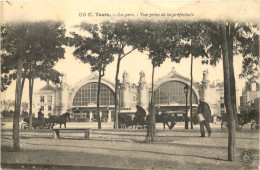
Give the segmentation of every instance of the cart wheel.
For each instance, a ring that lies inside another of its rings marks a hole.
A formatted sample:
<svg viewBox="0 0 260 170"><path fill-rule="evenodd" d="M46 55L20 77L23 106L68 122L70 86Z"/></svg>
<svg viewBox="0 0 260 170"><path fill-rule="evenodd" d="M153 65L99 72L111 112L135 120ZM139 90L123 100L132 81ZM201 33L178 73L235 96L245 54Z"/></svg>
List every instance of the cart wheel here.
<svg viewBox="0 0 260 170"><path fill-rule="evenodd" d="M258 124L255 122L254 121L251 125L251 130L255 130L259 129L259 124Z"/></svg>
<svg viewBox="0 0 260 170"><path fill-rule="evenodd" d="M222 121L221 125L221 129L224 130L226 130L228 126L228 123L224 121Z"/></svg>
<svg viewBox="0 0 260 170"><path fill-rule="evenodd" d="M21 125L21 129L29 129L29 125L26 123L22 123Z"/></svg>

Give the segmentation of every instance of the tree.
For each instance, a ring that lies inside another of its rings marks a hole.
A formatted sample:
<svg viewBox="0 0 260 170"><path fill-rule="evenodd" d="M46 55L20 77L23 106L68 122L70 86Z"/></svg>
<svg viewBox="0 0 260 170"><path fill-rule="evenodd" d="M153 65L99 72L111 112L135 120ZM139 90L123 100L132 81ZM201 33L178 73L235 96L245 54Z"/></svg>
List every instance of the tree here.
<svg viewBox="0 0 260 170"><path fill-rule="evenodd" d="M118 48L113 45L113 41L111 41L109 36L112 30L111 25L104 23L103 23L99 25L95 24L91 24L85 23L84 22L77 26L80 30L85 31L89 34L88 36L84 36L74 32L70 33L72 34L73 38L70 39L70 45L75 47L76 48L73 54L76 58L80 59L83 63L89 63L91 67L91 71L93 72L98 71L98 78L97 101L97 109L98 125L98 129L101 129L101 125L99 104L100 100L99 101L101 79L105 74L105 72L107 65L111 63L114 59L113 55L117 53L118 52Z"/></svg>
<svg viewBox="0 0 260 170"><path fill-rule="evenodd" d="M65 29L61 28L60 30L61 22L45 21L43 22L39 22L33 23L29 22L15 23L10 23L3 25L2 33L2 56L1 61L3 62L1 66L5 70L4 74L1 74L1 77L8 77L8 80L3 91L11 81L11 80L16 78L15 115L14 113L13 131L14 151L20 151L19 138L19 118L21 105L22 91L25 79L25 78L29 78L27 73L32 73L31 67L32 62L41 61L46 62L57 61L59 57L63 56L65 51L61 46L64 42L60 40L64 38ZM44 72L45 67L43 67L41 71ZM32 81L29 83L32 88ZM34 75L38 70L34 70ZM30 94L32 97L32 92L30 89ZM48 59L47 56L52 58Z"/></svg>
<svg viewBox="0 0 260 170"><path fill-rule="evenodd" d="M228 42L227 35L226 26L224 22L212 22L203 21L195 23L198 27L195 27L199 34L202 40L196 42L197 47L199 45L197 53L204 58L201 62L208 63L208 59L210 60L210 64L215 65L220 60L222 51L223 62L224 82L224 88L225 104L228 117L229 130L228 137L228 160L233 161L235 158L235 133L236 135L235 118L236 114L233 109L232 104L232 95L230 83L231 84L231 80L232 74L230 65L232 64L229 59L229 53L232 51L228 47ZM195 48L192 45L191 48Z"/></svg>
<svg viewBox="0 0 260 170"><path fill-rule="evenodd" d="M259 73L258 69L259 65L259 29L258 25L252 22L248 23L244 23L235 21L230 21L226 23L226 37L228 48L228 54L230 74L230 82L231 98L232 102L231 103L233 110L234 117L236 124L236 128L240 129L237 118L237 113L236 92L236 88L233 59L237 54L242 54L243 60L242 72L239 76L245 78L249 76L250 78L255 77L259 77ZM220 27L221 23L217 22L209 22L205 21L207 22L202 22L203 27L206 31L203 37L208 37L206 41L209 42L207 51L210 55L209 60L210 58L210 64L216 65L217 62L221 59L221 55L218 53L223 50L221 44L222 44L220 35L221 35Z"/></svg>
<svg viewBox="0 0 260 170"><path fill-rule="evenodd" d="M56 83L60 83L60 79L58 78L62 75L57 71L52 69L59 59L63 59L65 51L62 45L66 44L65 33L65 29L62 22L45 21L45 22L30 23L31 33L29 38L31 43L30 48L28 48L29 54L26 60L24 75L25 78L28 78L29 82L29 97L30 103L29 116L30 118L29 125L30 130L32 126L32 99L34 84L34 80L37 78L47 81L51 80Z"/></svg>
<svg viewBox="0 0 260 170"><path fill-rule="evenodd" d="M118 109L117 111L118 105L117 107L118 100L117 95L118 97L118 91L119 81L118 77L119 73L121 60L131 53L136 49L135 47L131 47L127 44L131 44L128 42L134 42L138 37L136 36L134 28L135 28L135 24L133 22L127 21L129 22L122 21L114 23L107 22L103 25L107 28L105 29L110 29L110 31L102 32L108 34L103 36L108 36L109 41L112 43L115 48L117 48L117 55L118 55L117 59L117 63L115 79L115 101L114 99L115 105L115 122L114 126L116 130L118 127ZM127 52L128 47L130 47L130 48Z"/></svg>
<svg viewBox="0 0 260 170"><path fill-rule="evenodd" d="M224 80L224 87L225 103L228 119L228 160L233 161L235 158L235 149L236 151L235 144L235 137L236 131L235 120L233 112L233 108L231 102L232 102L231 97L230 77L230 68L229 68L231 63L229 63L229 54L226 28L226 24L223 20L221 23L221 24L222 46L221 44L223 58L223 62Z"/></svg>
<svg viewBox="0 0 260 170"><path fill-rule="evenodd" d="M157 23L146 21L141 21L137 22L138 27L135 28L135 33L140 37L130 44L136 47L141 52L148 51L148 56L151 61L152 65L152 80L151 99L149 107L149 111L150 117L146 137L146 141L151 142L155 141L156 134L155 130L156 130L155 122L156 122L155 118L154 91L154 76L155 68L160 66L164 62L166 58L171 57L173 61L180 61L175 55L177 45L176 44L180 43L180 39L177 38L179 34L173 34L174 29L170 26L168 22L157 22ZM177 27L177 23L176 25L175 30Z"/></svg>
<svg viewBox="0 0 260 170"><path fill-rule="evenodd" d="M181 58L186 58L190 57L191 59L190 72L190 107L191 125L191 129L193 129L193 124L192 120L193 114L193 105L192 107L193 98L192 93L193 95L193 60L194 56L196 58L200 57L204 58L208 56L208 55L205 50L206 48L205 39L204 41L205 36L203 36L203 32L205 31L198 22L184 22L186 23L182 23L181 29L179 29L180 38L182 42L182 43L179 47L179 54Z"/></svg>
<svg viewBox="0 0 260 170"><path fill-rule="evenodd" d="M252 77L256 76L253 74L258 72L259 62L259 36L256 31L258 27L257 24L251 23L227 22L227 23L223 22L221 23L222 33L222 47L221 45L223 56L223 63L224 75L225 97L225 104L227 112L228 120L229 133L228 144L228 160L232 161L235 160L236 147L235 146L235 138L236 128L238 129L239 126L237 117L236 96L236 91L233 61L233 56L236 54L241 53L244 58L243 63L243 69L241 74L242 76L251 75ZM226 55L229 57L227 62ZM228 85L230 86L228 89Z"/></svg>
<svg viewBox="0 0 260 170"><path fill-rule="evenodd" d="M26 44L27 46L26 40L28 36L29 29L25 23L18 23L16 24L8 24L4 25L2 30L1 32L2 38L1 42L2 46L2 57L3 57L9 60L12 65L11 65L10 69L16 69L16 80L15 101L15 109L13 123L13 143L14 151L20 151L19 136L19 120L21 104L22 92L22 81L21 83L23 65L25 61L26 53ZM9 72L9 69L4 70Z"/></svg>
<svg viewBox="0 0 260 170"><path fill-rule="evenodd" d="M242 71L240 75L240 78L245 78L250 79L259 78L260 76L259 67L260 63L259 52L259 25L258 25L254 23L247 23L241 24L240 22L241 28L235 34L237 42L236 41L237 46L239 46L238 52L243 55Z"/></svg>
<svg viewBox="0 0 260 170"><path fill-rule="evenodd" d="M224 93L225 103L228 119L228 126L229 130L228 137L228 160L233 161L235 158L235 140L236 128L238 128L237 114L236 107L236 92L234 71L233 60L233 56L241 53L244 57L243 66L244 70L242 74L248 75L248 73L254 73L259 65L259 59L257 59L259 55L259 51L256 46L259 44L258 39L257 31L255 31L258 25L251 23L241 23L232 21L226 22L223 21L219 22L204 21L202 22L198 22L201 32L201 37L203 37L204 50L206 54L203 62L207 64L210 59L210 64L215 65L221 58L221 52L223 59L224 85ZM247 58L251 58L249 63L246 60ZM252 67L249 66L252 64ZM248 69L244 69L250 67ZM246 71L249 70L249 72Z"/></svg>

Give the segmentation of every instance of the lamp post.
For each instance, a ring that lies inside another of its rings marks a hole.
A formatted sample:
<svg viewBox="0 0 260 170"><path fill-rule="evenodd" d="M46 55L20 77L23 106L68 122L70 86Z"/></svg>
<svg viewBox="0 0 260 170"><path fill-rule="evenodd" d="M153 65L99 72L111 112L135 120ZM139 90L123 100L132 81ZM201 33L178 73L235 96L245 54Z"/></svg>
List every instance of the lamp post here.
<svg viewBox="0 0 260 170"><path fill-rule="evenodd" d="M121 100L120 94L121 88L120 83L118 87L119 97L119 101L118 105L119 109L118 113L120 113L121 106L121 102L120 98ZM117 119L118 121L118 118ZM118 125L118 122L117 123Z"/></svg>
<svg viewBox="0 0 260 170"><path fill-rule="evenodd" d="M186 108L185 121L185 129L188 129L188 118L187 120L188 116L187 113L188 115L187 108L187 104L188 90L189 88L187 84L186 84L184 88L184 92L186 96Z"/></svg>

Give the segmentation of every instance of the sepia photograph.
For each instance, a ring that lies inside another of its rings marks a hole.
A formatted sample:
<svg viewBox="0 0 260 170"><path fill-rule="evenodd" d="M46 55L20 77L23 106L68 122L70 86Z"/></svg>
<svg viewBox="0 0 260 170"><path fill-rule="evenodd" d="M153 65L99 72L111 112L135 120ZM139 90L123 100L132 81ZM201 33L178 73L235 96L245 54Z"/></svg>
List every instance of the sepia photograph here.
<svg viewBox="0 0 260 170"><path fill-rule="evenodd" d="M259 169L259 128L260 76L259 39L260 31L259 14L260 5L257 0L237 1L114 1L110 0L84 1L57 0L11 1L3 0L1 6L1 169L139 169L150 170L179 169L183 170L190 169Z"/></svg>

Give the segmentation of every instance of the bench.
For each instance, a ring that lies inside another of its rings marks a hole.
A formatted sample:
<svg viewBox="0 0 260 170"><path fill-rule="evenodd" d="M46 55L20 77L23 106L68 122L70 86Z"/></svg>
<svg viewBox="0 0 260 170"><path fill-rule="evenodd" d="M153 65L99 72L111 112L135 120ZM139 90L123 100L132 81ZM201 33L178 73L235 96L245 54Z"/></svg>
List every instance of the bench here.
<svg viewBox="0 0 260 170"><path fill-rule="evenodd" d="M76 133L81 132L85 133L84 139L90 139L91 137L91 129L89 128L59 128L55 129L51 129L53 130L53 138L55 139L59 139L60 137L60 131L63 131L67 133Z"/></svg>

